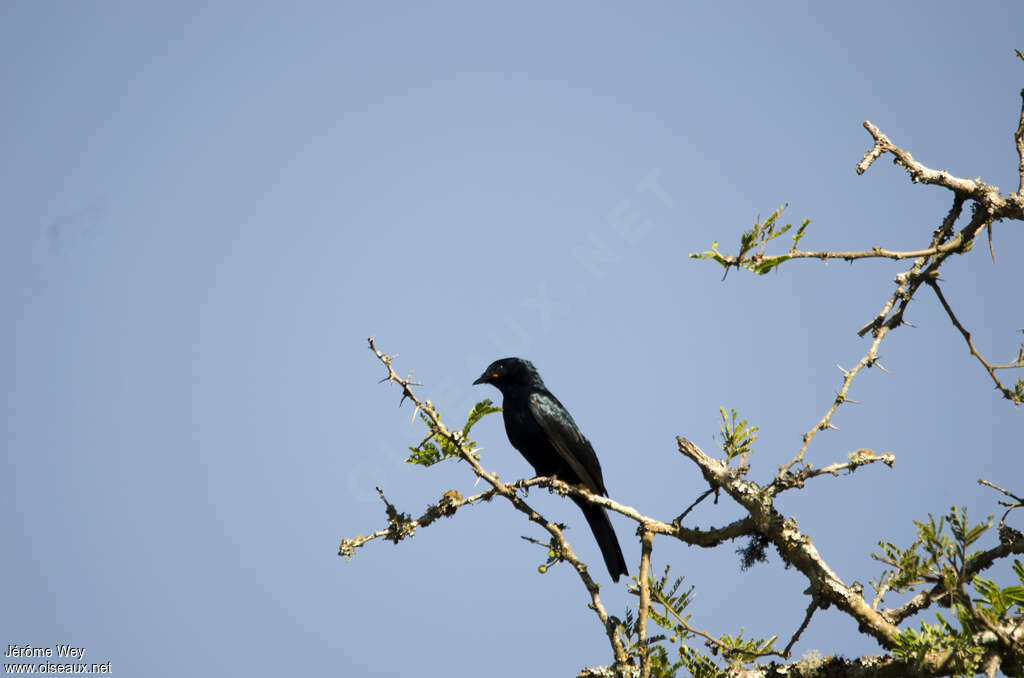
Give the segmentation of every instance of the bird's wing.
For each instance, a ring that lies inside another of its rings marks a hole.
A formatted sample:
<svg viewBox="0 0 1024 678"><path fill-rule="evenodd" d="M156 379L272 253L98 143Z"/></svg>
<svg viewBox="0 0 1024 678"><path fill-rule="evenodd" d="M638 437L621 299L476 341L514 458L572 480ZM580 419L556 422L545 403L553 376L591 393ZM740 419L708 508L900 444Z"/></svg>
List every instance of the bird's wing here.
<svg viewBox="0 0 1024 678"><path fill-rule="evenodd" d="M543 431L560 458L574 471L584 485L592 491L603 495L607 494L604 486L599 461L589 441L583 436L567 411L553 396L545 393L533 393L529 399L529 410Z"/></svg>

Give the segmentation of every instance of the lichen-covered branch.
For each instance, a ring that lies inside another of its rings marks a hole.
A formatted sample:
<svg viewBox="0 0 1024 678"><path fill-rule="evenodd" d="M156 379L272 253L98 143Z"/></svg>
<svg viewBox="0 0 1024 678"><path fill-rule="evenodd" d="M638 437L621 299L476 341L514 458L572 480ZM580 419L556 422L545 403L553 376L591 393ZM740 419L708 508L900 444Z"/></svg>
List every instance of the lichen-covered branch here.
<svg viewBox="0 0 1024 678"><path fill-rule="evenodd" d="M885 153L893 154L894 162L906 170L913 182L939 186L960 194L982 206L992 219L1007 219L1024 220L1024 203L1018 194L1002 196L997 187L988 185L982 181L956 177L945 171L932 169L915 160L909 152L892 143L885 134L869 121L864 121L863 126L870 133L874 140L874 147L866 153L856 168L857 174L863 174L875 160Z"/></svg>
<svg viewBox="0 0 1024 678"><path fill-rule="evenodd" d="M773 507L775 488L770 485L764 488L740 476L721 461L708 456L689 440L679 436L677 440L680 452L690 459L699 467L707 482L721 488L748 512L758 532L771 540L783 558L808 578L811 591L825 604L833 604L857 620L862 629L877 639L883 647L892 647L894 638L899 631L897 627L870 606L856 589L845 584L820 555L809 537L801 532L794 519L784 519Z"/></svg>
<svg viewBox="0 0 1024 678"><path fill-rule="evenodd" d="M654 533L641 527L641 563L639 575L639 593L640 601L638 611L637 625L642 652L641 673L641 678L650 678L651 672L651 656L649 644L649 638L647 625L651 601L650 594L650 560L653 547Z"/></svg>
<svg viewBox="0 0 1024 678"><path fill-rule="evenodd" d="M339 549L339 555L349 560L354 554L355 550L376 539L384 538L397 544L400 540L413 535L418 528L425 528L439 518L452 516L460 508L484 500L489 500L499 493L493 489L464 498L459 492L452 490L445 492L437 503L429 505L423 514L418 519L412 519L406 514L401 514L385 497L381 488L376 488L381 499L385 504L388 517L389 527L366 535L359 535L353 538L342 539Z"/></svg>
<svg viewBox="0 0 1024 678"><path fill-rule="evenodd" d="M803 487L804 483L809 479L825 475L839 476L842 472L852 473L858 468L874 463L882 463L891 468L895 465L895 455L887 452L879 455L872 450L862 448L852 452L846 462L837 462L821 468L815 468L810 465L804 465L798 471L784 474L775 478L771 485L776 493L795 488Z"/></svg>

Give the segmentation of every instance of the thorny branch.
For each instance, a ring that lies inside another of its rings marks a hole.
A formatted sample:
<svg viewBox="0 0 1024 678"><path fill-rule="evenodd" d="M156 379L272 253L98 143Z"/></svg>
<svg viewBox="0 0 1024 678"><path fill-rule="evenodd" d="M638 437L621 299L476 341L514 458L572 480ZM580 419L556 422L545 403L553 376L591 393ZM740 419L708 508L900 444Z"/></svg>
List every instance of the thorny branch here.
<svg viewBox="0 0 1024 678"><path fill-rule="evenodd" d="M863 125L874 138L874 145L864 156L856 168L858 174L863 174L873 162L886 153L892 154L896 163L906 169L912 181L944 187L953 192L953 203L942 223L934 232L931 245L926 249L908 252L894 252L877 247L865 252L789 252L792 258L841 258L849 260L872 257L886 257L894 259L914 258L913 266L895 277L897 288L872 320L857 332L861 337L871 331L874 340L854 369L844 370L841 388L824 416L803 436L802 445L793 458L779 469L778 480L783 480L793 466L801 462L811 441L819 431L834 427L831 420L837 409L846 401L851 382L864 367L876 365L879 345L889 331L905 324L904 312L922 283L932 286L957 329L964 335L971 351L985 367L1003 396L1018 405L1022 402L1020 391L1003 386L994 370L1024 367L1024 346L1017 361L1004 366L992 366L975 348L968 332L959 322L941 294L936 282L940 266L950 255L969 252L978 233L999 219L1024 220L1024 188L1004 198L997 188L979 181L955 177L947 172L932 170L914 159L912 155L894 144L875 126L866 120ZM967 225L953 237L953 229L962 212L964 201L973 200L973 214ZM1015 136L1019 150L1023 148L1024 108L1022 104L1021 126Z"/></svg>
<svg viewBox="0 0 1024 678"><path fill-rule="evenodd" d="M830 567L793 518L784 518L774 507L774 496L825 474L837 475L879 460L892 467L894 456L860 449L843 462L816 469L803 459L816 433L834 427L832 419L839 406L848 401L850 385L863 368L878 365L878 347L889 331L904 325L904 312L922 284L930 285L956 329L963 335L971 353L981 362L1005 398L1021 404L1020 387L1009 389L998 380L996 370L1024 367L1024 350L1014 363L994 366L977 351L969 332L961 324L938 286L939 268L949 256L969 252L981 230L987 228L991 245L992 224L1003 219L1024 221L1024 89L1020 121L1014 137L1018 151L1020 180L1017 192L1003 196L997 187L925 167L868 121L863 124L875 142L855 168L861 175L886 152L907 172L913 182L939 186L953 192L953 203L925 249L901 252L875 247L867 251L837 252L791 250L786 258L846 259L886 258L896 260L913 259L912 266L895 277L896 288L877 315L857 333L873 335L868 351L852 369L844 370L841 388L823 417L805 434L798 452L767 485L757 485L725 462L709 457L686 438L677 438L679 450L699 467L710 488L693 505L712 493L724 492L744 509L748 515L722 528L694 529L681 526L690 508L670 524L647 516L636 509L553 478L537 478L505 484L479 464L458 431L448 431L430 402L419 400L410 387L415 383L398 376L391 365L392 356L382 354L369 339L370 348L389 371L386 380L402 387L402 400L409 399L426 415L432 431L452 443L477 476L491 484L491 489L466 498L451 490L416 520L398 512L380 493L388 511L389 528L342 542L339 553L347 557L367 542L382 537L395 541L462 507L500 496L550 533L563 558L575 568L591 597L591 606L604 626L613 650L616 675L634 675L621 640L598 595L599 588L571 548L558 525L548 521L528 505L516 492L537 486L578 497L639 522L641 546L639 633L643 650L640 674L646 678L651 670L647 628L650 605L650 558L655 534L669 536L695 546L712 547L737 537L759 535L771 541L786 562L808 578L810 599L804 619L783 651L770 653L786 659L817 609L833 605L855 619L861 629L890 651L895 647L901 621L933 605L949 604L951 593L941 581L897 608L877 610L878 599L869 605L859 584L847 585ZM890 657L828 660L812 667L817 675L858 675L870 666L873 675L931 676L949 672L955 661L951 650L933 652L911 665ZM1009 528L1000 532L1000 545L976 555L963 565L960 581L991 566L997 559L1024 552L1024 535ZM1022 624L1009 628L991 624L979 637L981 645L1008 647L1024 639ZM789 670L806 665L803 660L790 665L771 664L750 669L734 666L726 674L738 676L792 675ZM724 650L723 642L679 619L683 628ZM985 658L986 673L997 671L1004 657L993 649ZM967 200L972 201L969 223L953 234ZM993 485L1015 500L1009 510L1024 504L1019 498Z"/></svg>
<svg viewBox="0 0 1024 678"><path fill-rule="evenodd" d="M794 248L785 252L784 256L788 259L817 259L823 261L838 259L849 261L876 258L899 260L916 258L951 252L959 248L963 244L959 242L952 242L939 245L934 245L926 249L907 251L896 251L874 246L869 250L847 251L805 251ZM721 254L722 265L739 266L747 262L758 263L770 258L770 255L756 253L748 256L740 257Z"/></svg>
<svg viewBox="0 0 1024 678"><path fill-rule="evenodd" d="M429 420L431 428L439 435L455 446L461 459L469 464L476 475L491 485L495 494L504 497L518 510L547 531L558 544L562 558L573 566L591 597L591 607L600 619L612 648L616 666L625 669L627 661L626 652L616 631L615 623L609 617L599 595L599 587L590 575L585 564L578 558L558 525L549 521L527 504L517 493L515 488L502 482L479 464L459 431L452 432L443 424L439 415L429 400L421 401L411 388L412 384L409 378L402 378L395 371L392 365L393 356L386 355L376 348L373 337L368 339L369 347L389 372L385 380L399 385L402 390L402 400L408 399L412 401L417 411L422 411Z"/></svg>
<svg viewBox="0 0 1024 678"><path fill-rule="evenodd" d="M650 553L655 535L669 536L689 544L709 548L739 537L766 533L754 512L721 528L712 527L704 529L684 527L679 520L669 523L644 515L635 508L590 492L581 486L571 485L556 478L539 477L504 484L480 465L458 431L449 431L441 421L440 415L429 401L421 400L413 390L409 379L398 376L391 365L392 357L378 351L371 338L370 347L388 370L387 380L400 385L403 399L408 399L426 415L437 435L442 436L456 446L462 459L471 465L476 475L489 483L491 489L466 497L453 490L444 493L438 503L427 508L423 515L415 519L399 512L381 495L387 509L389 526L368 535L343 540L338 554L350 558L356 549L375 539L384 538L396 542L443 516L450 516L463 507L502 496L555 538L563 556L578 572L592 598L592 604L607 632L618 664L623 667L626 659L625 651L598 596L598 588L572 550L558 526L548 521L528 505L516 492L533 487L545 487L562 495L571 495L619 513L639 523L642 545L641 578L646 564L647 585L640 588L649 595ZM761 489L723 462L709 458L693 446L697 452L687 454L699 464L713 487L723 489L732 496L738 487L755 488L762 496L758 502L770 505L772 496L786 487L771 485ZM863 450L852 454L850 460L820 469L805 468L792 477L802 481L825 474L836 474L878 461L892 465L892 455L877 455ZM686 623L686 630L720 645L720 641ZM646 643L646 614L640 637ZM680 442L685 454L692 444ZM790 548L788 543L781 542L781 553ZM779 652L765 652L779 656Z"/></svg>
<svg viewBox="0 0 1024 678"><path fill-rule="evenodd" d="M928 283L935 293L954 326L958 329L964 338L972 355L978 359L991 377L997 388L1003 393L1004 397L1011 400L1016 399L1013 391L1002 384L996 374L996 370L1003 369L1010 369L1024 367L1024 350L1015 362L1004 365L994 365L988 362L977 350L972 340L971 334L960 322L942 292L937 281L929 278Z"/></svg>
<svg viewBox="0 0 1024 678"><path fill-rule="evenodd" d="M1000 492L1013 500L1013 504L999 500L999 504L1007 508L1000 520L1000 527L1005 529L1005 519L1013 509L1024 507L1024 499L984 479L979 479L978 483L992 488Z"/></svg>
<svg viewBox="0 0 1024 678"><path fill-rule="evenodd" d="M774 496L816 477L841 474L878 461L892 466L893 455L858 449L846 460L816 470L808 465L762 487L722 460L711 458L686 438L677 438L680 452L696 464L711 488L726 493L749 514L722 528L695 529L683 527L680 522L668 523L642 514L637 509L554 478L539 477L503 484L479 464L458 431L447 430L430 401L419 400L408 380L397 376L391 365L391 357L379 352L371 341L371 349L388 368L390 380L400 385L404 396L426 414L435 432L457 446L461 458L471 464L475 474L491 484L491 489L466 497L451 489L416 519L400 513L381 495L388 512L389 528L342 541L338 554L349 557L366 542L383 537L396 542L443 516L450 516L463 507L501 496L550 533L559 547L562 557L574 567L591 596L591 604L608 634L621 676L628 672L626 651L598 595L599 588L569 545L558 525L551 523L529 506L516 492L542 486L563 495L573 495L639 522L643 550L641 566L641 590L650 595L650 555L655 535L669 536L693 545L711 547L740 536L761 535L771 540L784 560L808 578L811 600L804 619L785 650L759 653L787 658L794 644L806 628L815 609L835 605L853 618L887 650L893 647L901 619L942 601L942 593L936 589L919 595L898 610L877 610L863 598L861 586L845 584L818 552L809 536L799 530L794 519L785 519L774 507ZM972 571L981 571L1008 554L1024 552L1024 538L1001 544L971 560ZM680 619L685 631L700 636L721 650L727 649L720 640ZM651 601L641 598L643 627L640 633L642 644L648 641L646 622ZM940 653L925 658L934 667L950 658Z"/></svg>

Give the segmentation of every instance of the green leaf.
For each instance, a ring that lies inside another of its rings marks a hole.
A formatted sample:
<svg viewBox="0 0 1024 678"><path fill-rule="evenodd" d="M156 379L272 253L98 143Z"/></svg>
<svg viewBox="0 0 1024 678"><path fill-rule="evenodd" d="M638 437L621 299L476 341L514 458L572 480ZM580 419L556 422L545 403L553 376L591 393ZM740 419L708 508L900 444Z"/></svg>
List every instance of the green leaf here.
<svg viewBox="0 0 1024 678"><path fill-rule="evenodd" d="M752 265L754 266L750 269L757 274L762 275L769 273L773 269L792 258L789 254L779 256L763 259L759 263Z"/></svg>
<svg viewBox="0 0 1024 678"><path fill-rule="evenodd" d="M463 430L464 437L468 435L472 427L486 415L494 413L501 412L501 408L495 407L490 399L486 399L477 403L470 412Z"/></svg>
<svg viewBox="0 0 1024 678"><path fill-rule="evenodd" d="M796 246L803 237L810 220L803 219L796 233L792 236L794 243L790 253L766 256L765 251L768 243L793 229L793 224L779 225L780 217L789 204L783 204L763 221L759 214L751 228L741 231L738 253L733 258L718 251L718 241L713 242L711 249L703 252L690 254L689 258L714 260L728 270L730 266L742 267L759 275L764 275L792 258L791 254L796 251Z"/></svg>
<svg viewBox="0 0 1024 678"><path fill-rule="evenodd" d="M721 448L725 453L728 462L738 457L743 457L752 453L751 445L757 440L758 426L750 426L746 420L737 421L738 416L736 410L730 410L731 416L727 416L724 407L720 407L720 430L722 437Z"/></svg>
<svg viewBox="0 0 1024 678"><path fill-rule="evenodd" d="M447 437L434 427L433 423L427 415L421 412L420 418L427 426L430 432L420 444L409 448L412 454L404 460L412 465L430 466L444 460L460 456L459 446L455 439L460 439L465 447L471 450L476 448L476 443L468 439L468 434L472 427L484 417L495 412L501 412L500 408L494 407L491 400L486 399L477 403L470 411L466 423L461 431L451 431L452 438Z"/></svg>

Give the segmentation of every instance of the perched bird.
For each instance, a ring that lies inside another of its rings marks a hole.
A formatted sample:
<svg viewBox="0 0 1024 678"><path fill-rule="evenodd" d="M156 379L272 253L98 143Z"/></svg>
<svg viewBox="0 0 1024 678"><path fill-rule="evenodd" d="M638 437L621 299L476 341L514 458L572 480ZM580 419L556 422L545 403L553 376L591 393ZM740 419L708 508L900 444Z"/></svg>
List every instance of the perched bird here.
<svg viewBox="0 0 1024 678"><path fill-rule="evenodd" d="M546 388L538 372L529 361L513 357L494 361L473 384L493 384L503 395L503 416L509 441L534 468L538 476L555 476L567 483L581 485L593 493L607 496L599 461L590 443L579 430L569 413ZM628 575L622 552L612 525L604 508L590 504L575 497L571 497L582 511L595 537L610 575L616 583L621 575Z"/></svg>

